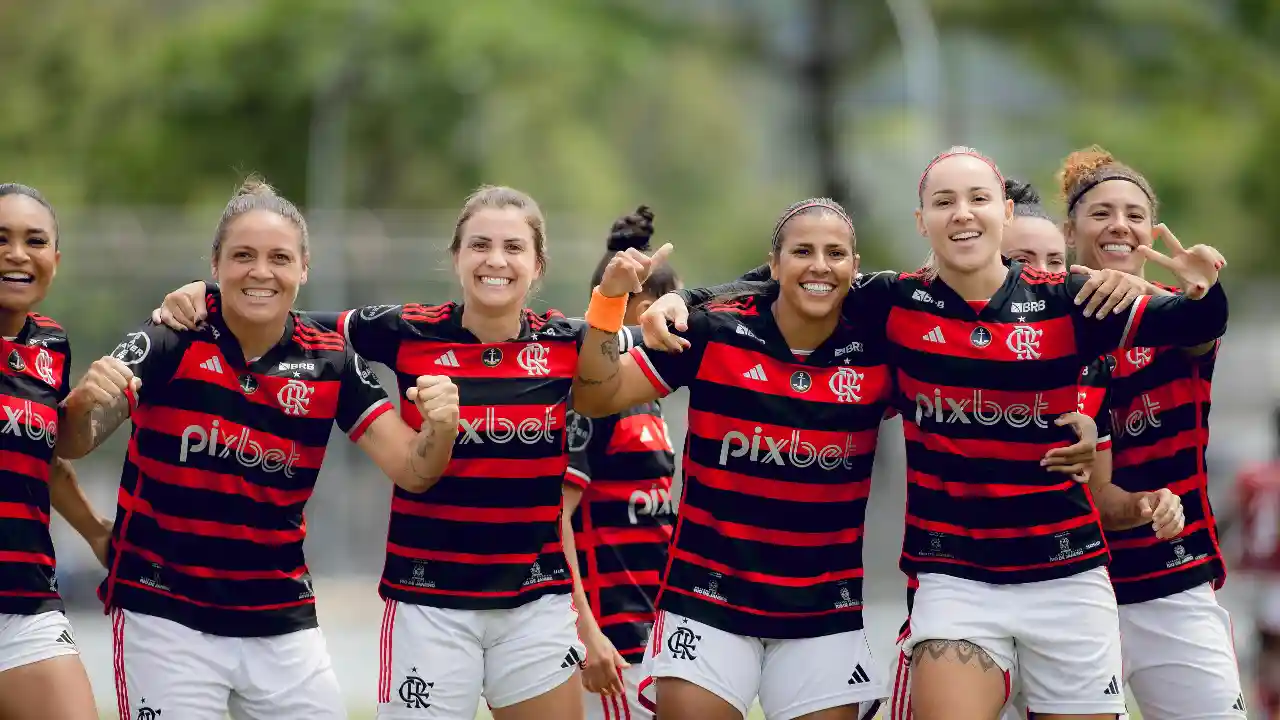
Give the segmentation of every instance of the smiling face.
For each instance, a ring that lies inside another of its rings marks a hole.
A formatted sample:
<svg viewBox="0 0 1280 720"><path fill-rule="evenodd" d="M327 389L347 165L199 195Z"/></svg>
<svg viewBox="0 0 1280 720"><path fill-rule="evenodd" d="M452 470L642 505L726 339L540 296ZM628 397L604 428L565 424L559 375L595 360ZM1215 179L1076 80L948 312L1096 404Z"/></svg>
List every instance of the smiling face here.
<svg viewBox="0 0 1280 720"><path fill-rule="evenodd" d="M973 155L957 154L945 157L931 167L922 186L921 197L922 207L916 211L918 231L928 239L939 266L961 273L971 273L986 267L998 259L1005 225L1012 220L1012 202L1004 199L1002 180L988 163Z"/></svg>
<svg viewBox="0 0 1280 720"><path fill-rule="evenodd" d="M483 308L491 312L516 311L523 307L531 285L542 274L535 232L522 209L513 206L481 208L462 223L458 230L459 242L454 254L454 267L462 287L465 304Z"/></svg>
<svg viewBox="0 0 1280 720"><path fill-rule="evenodd" d="M60 253L56 248L56 224L52 213L39 201L26 195L16 193L0 196L0 308L24 315L46 297L60 261Z"/></svg>
<svg viewBox="0 0 1280 720"><path fill-rule="evenodd" d="M1127 180L1113 179L1099 183L1081 196L1075 205L1066 229L1066 243L1075 248L1081 264L1097 269L1113 269L1136 275L1141 274L1146 259L1135 248L1152 245L1154 217L1150 199L1140 186Z"/></svg>
<svg viewBox="0 0 1280 720"><path fill-rule="evenodd" d="M228 224L217 256L212 266L213 277L220 283L224 313L234 314L253 324L270 324L282 322L295 302L300 287L307 282L308 260L303 251L301 230L293 221L268 210L252 210L238 216Z"/></svg>
<svg viewBox="0 0 1280 720"><path fill-rule="evenodd" d="M806 320L828 319L839 314L858 266L852 230L847 221L836 213L818 208L789 218L782 229L779 250L769 258L772 276L779 284L779 301Z"/></svg>

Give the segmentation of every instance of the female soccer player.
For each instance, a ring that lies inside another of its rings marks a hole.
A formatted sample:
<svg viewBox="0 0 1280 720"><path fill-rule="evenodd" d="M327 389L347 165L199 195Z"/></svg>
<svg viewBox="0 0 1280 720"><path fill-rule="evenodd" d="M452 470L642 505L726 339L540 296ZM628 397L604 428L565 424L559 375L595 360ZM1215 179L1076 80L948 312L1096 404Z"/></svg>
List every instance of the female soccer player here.
<svg viewBox="0 0 1280 720"><path fill-rule="evenodd" d="M653 716L638 700L638 688L644 672L641 662L654 622L655 606L662 573L666 566L674 516L671 482L674 471L674 451L659 402L642 403L609 417L592 419L570 411L568 423L569 470L565 477L563 539L572 561L574 544L586 597L574 598L580 607L590 607L595 613L582 613L578 627L587 651L583 677L586 715L591 720L644 720ZM592 275L591 288L598 285L614 253L630 248L649 253L654 214L645 206L613 223L605 254ZM636 325L639 314L660 296L681 286L670 264L662 263L646 278L641 292L629 295L625 324Z"/></svg>
<svg viewBox="0 0 1280 720"><path fill-rule="evenodd" d="M340 336L294 314L290 308L309 271L306 221L292 204L263 183L251 178L227 204L213 238L211 271L224 288L220 303L212 304L204 332L181 333L149 324L129 334L110 356L96 360L68 398L58 451L75 458L97 447L128 417L133 426L122 480L106 579L98 592L113 617L117 692L120 717L173 717L213 720L224 717L291 720L346 717L343 699L316 618L312 580L302 551L306 526L302 511L314 488L332 426L336 424L397 484L418 492L437 482L449 458L457 428L457 391L446 377L420 377L408 397L424 419L421 433L407 428L369 367Z"/></svg>
<svg viewBox="0 0 1280 720"><path fill-rule="evenodd" d="M1134 345L1175 345L1207 342L1223 334L1227 319L1227 300L1216 279L1223 258L1205 245L1186 250L1172 240L1173 257L1160 257L1194 290L1183 297L1138 297L1127 313L1088 318L1076 300L1089 275L1047 275L1001 259L1001 237L1014 212L995 164L970 148L954 148L934 158L920 178L917 230L928 239L937 261L935 273L881 274L860 278L844 309L850 320L884 328L897 383L895 400L907 421L908 507L902 570L919 578L906 649L913 653L912 712L922 720L986 720L997 715L1008 694L1008 671L1017 659L1029 707L1038 717L1111 717L1124 711L1117 605L1104 567L1108 556L1096 510L1083 486L1042 472L1044 451L1064 440L1065 432L1047 419L1077 408L1080 369L1101 354ZM756 286L743 282L685 294L694 298ZM1104 292L1120 287L1121 272L1096 272ZM647 311L658 318L674 315L661 300Z"/></svg>
<svg viewBox="0 0 1280 720"><path fill-rule="evenodd" d="M859 704L868 704L868 717L886 692L862 630L862 533L878 427L887 409L891 386L881 344L872 340L878 329L841 321L840 309L857 269L854 229L844 209L829 199L812 199L789 207L775 226L768 266L777 283L762 292L731 297L694 312L682 338L690 347L682 354L648 353L640 348L621 355L612 335L625 319L627 300L670 246L648 258L634 249L616 254L605 270L587 313L588 331L574 384L575 407L586 416L603 416L663 396L681 386L690 387L689 428L684 460L684 487L670 559L658 601L660 612L646 661L657 684L657 715L664 720L742 718L758 695L767 718L859 718Z"/></svg>
<svg viewBox="0 0 1280 720"><path fill-rule="evenodd" d="M1206 338L1189 338L1183 342L1142 342L1113 354L1112 390L1114 485L1134 493L1166 489L1184 498L1187 530L1174 540L1153 536L1141 527L1106 533L1113 558L1109 570L1119 604L1126 680L1143 715L1173 720L1243 718L1245 711L1229 616L1213 595L1225 580L1225 569L1207 489L1206 453L1212 377L1219 341ZM1141 276L1148 259L1176 271L1172 261L1150 251L1157 235L1176 251L1181 245L1164 224L1158 224L1156 192L1142 175L1096 146L1068 155L1060 172L1061 190L1067 207L1066 240L1080 265L1099 270L1110 269Z"/></svg>
<svg viewBox="0 0 1280 720"><path fill-rule="evenodd" d="M394 369L401 385L409 388L421 372L446 372L458 382L463 404L454 455L440 482L423 494L396 488L392 504L386 559L380 590L385 601L378 700L380 718L418 718L427 707L445 717L472 717L483 694L498 720L537 720L583 716L582 685L576 674L583 655L571 593L581 583L569 573L559 537L563 482L569 462L565 444L567 398L585 325L554 310L539 314L525 306L532 283L543 275L547 260L546 224L538 204L526 194L507 187L483 187L466 200L449 248L465 302L440 305L377 305L339 313L310 313L311 318L342 330L358 353ZM220 289L196 282L167 296L161 319L182 328L196 326L203 319L206 294L216 297ZM630 347L632 334L626 331L617 338L622 348ZM418 420L402 406L408 423Z"/></svg>
<svg viewBox="0 0 1280 720"><path fill-rule="evenodd" d="M65 332L51 319L31 312L46 296L60 262L56 216L50 203L35 189L19 184L0 184L0 350L3 354L4 373L0 378L0 399L7 419L0 435L0 456L4 456L0 488L0 717L27 720L50 718L94 720L98 717L91 688L57 590L54 550L48 529L52 489L60 489L54 499L84 497L69 487L70 476L50 474L59 437L59 406L69 391L70 346ZM75 518L77 512L60 503L59 509Z"/></svg>

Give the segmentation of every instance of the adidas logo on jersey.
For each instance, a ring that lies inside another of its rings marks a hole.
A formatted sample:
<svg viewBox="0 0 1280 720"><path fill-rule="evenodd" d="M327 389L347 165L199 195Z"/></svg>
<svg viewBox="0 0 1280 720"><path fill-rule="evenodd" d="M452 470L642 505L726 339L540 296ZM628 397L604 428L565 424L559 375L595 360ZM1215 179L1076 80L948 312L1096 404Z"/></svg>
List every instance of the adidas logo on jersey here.
<svg viewBox="0 0 1280 720"><path fill-rule="evenodd" d="M757 364L748 371L743 373L743 377L750 379L761 381L767 381L768 379L761 364Z"/></svg>
<svg viewBox="0 0 1280 720"><path fill-rule="evenodd" d="M223 368L218 357L214 356L209 358L200 364L201 368L214 373L223 373Z"/></svg>
<svg viewBox="0 0 1280 720"><path fill-rule="evenodd" d="M433 363L437 365L447 367L460 367L459 363L453 350L449 350L437 358Z"/></svg>
<svg viewBox="0 0 1280 720"><path fill-rule="evenodd" d="M942 344L946 343L942 330L940 326L936 326L933 330L921 337L926 341Z"/></svg>
<svg viewBox="0 0 1280 720"><path fill-rule="evenodd" d="M870 683L870 677L861 664L857 664L847 684L852 685Z"/></svg>
<svg viewBox="0 0 1280 720"><path fill-rule="evenodd" d="M1121 692L1116 676L1113 675L1107 687L1104 691L1104 695L1109 696L1119 695Z"/></svg>
<svg viewBox="0 0 1280 720"><path fill-rule="evenodd" d="M564 658L560 667L563 669L569 668L580 664L583 661L575 647L570 649Z"/></svg>

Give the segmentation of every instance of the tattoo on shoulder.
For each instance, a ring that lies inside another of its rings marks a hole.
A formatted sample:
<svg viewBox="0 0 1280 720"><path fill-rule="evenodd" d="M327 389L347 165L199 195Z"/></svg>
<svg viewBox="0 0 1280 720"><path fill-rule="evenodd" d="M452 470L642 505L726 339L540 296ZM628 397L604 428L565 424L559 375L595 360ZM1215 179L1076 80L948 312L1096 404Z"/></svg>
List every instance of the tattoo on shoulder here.
<svg viewBox="0 0 1280 720"><path fill-rule="evenodd" d="M611 362L616 363L620 356L619 345L616 336L611 336L600 344L600 353Z"/></svg>
<svg viewBox="0 0 1280 720"><path fill-rule="evenodd" d="M92 448L97 448L129 417L130 411L128 398L121 397L106 406L98 405L90 412L88 420L92 439Z"/></svg>
<svg viewBox="0 0 1280 720"><path fill-rule="evenodd" d="M994 670L999 672L999 667L987 652L975 644L965 640L929 640L917 644L913 650L913 664L918 664L925 659L936 662L954 662L963 665L973 665L979 667L985 672Z"/></svg>

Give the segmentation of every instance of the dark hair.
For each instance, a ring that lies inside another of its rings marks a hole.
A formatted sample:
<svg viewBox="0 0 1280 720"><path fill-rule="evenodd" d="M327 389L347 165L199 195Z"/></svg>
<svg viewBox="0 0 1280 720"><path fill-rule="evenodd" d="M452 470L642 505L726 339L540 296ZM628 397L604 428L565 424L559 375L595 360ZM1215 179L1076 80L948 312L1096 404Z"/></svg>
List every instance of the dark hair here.
<svg viewBox="0 0 1280 720"><path fill-rule="evenodd" d="M250 212L261 210L276 214L292 222L299 231L301 251L304 257L309 256L308 228L305 219L293 203L278 194L273 187L258 175L249 175L236 191L225 207L216 229L212 247L212 258L216 262L230 225L239 217Z"/></svg>
<svg viewBox="0 0 1280 720"><path fill-rule="evenodd" d="M994 161L979 151L971 147L957 145L951 147L935 156L928 164L920 177L918 184L918 201L923 208L923 190L933 167L943 160L953 156L966 155L979 159L990 167L995 174L1003 190L1005 186L1004 176Z"/></svg>
<svg viewBox="0 0 1280 720"><path fill-rule="evenodd" d="M810 198L793 204L782 213L775 225L771 243L771 252L776 255L780 250L786 227L794 218L812 215L830 215L837 216L847 224L850 231L852 243L856 250L856 232L852 221L846 210L837 202L829 198Z"/></svg>
<svg viewBox="0 0 1280 720"><path fill-rule="evenodd" d="M28 197L42 205L49 213L53 220L54 248L57 249L60 235L56 213L50 202L36 188L17 183L2 183L0 187L0 197L11 195L20 195Z"/></svg>
<svg viewBox="0 0 1280 720"><path fill-rule="evenodd" d="M1008 177L1004 182L1004 191L1006 198L1014 202L1014 216L1021 217L1041 218L1052 222L1052 219L1042 205L1040 196L1036 189L1029 183L1018 181Z"/></svg>
<svg viewBox="0 0 1280 720"><path fill-rule="evenodd" d="M1149 201L1153 216L1158 208L1158 200L1152 188L1144 176L1132 168L1118 161L1108 152L1096 144L1087 148L1070 153L1064 161L1059 173L1059 179L1062 195L1067 208L1068 217L1074 217L1075 207L1084 194L1100 183L1110 180L1122 180L1133 183L1142 191Z"/></svg>
<svg viewBox="0 0 1280 720"><path fill-rule="evenodd" d="M604 271L615 253L631 248L647 253L651 252L650 242L654 231L654 215L650 207L642 205L634 212L620 218L614 222L606 242L606 251L592 275L591 286L593 288L600 284ZM656 298L678 289L679 277L669 262L664 262L654 269L643 285L643 294Z"/></svg>
<svg viewBox="0 0 1280 720"><path fill-rule="evenodd" d="M530 195L510 187L485 185L480 187L467 197L456 223L450 246L450 252L455 255L460 251L463 225L482 209L500 209L511 207L522 211L528 224L534 234L534 250L539 269L545 272L548 258L546 236L546 223L545 218L538 204Z"/></svg>

